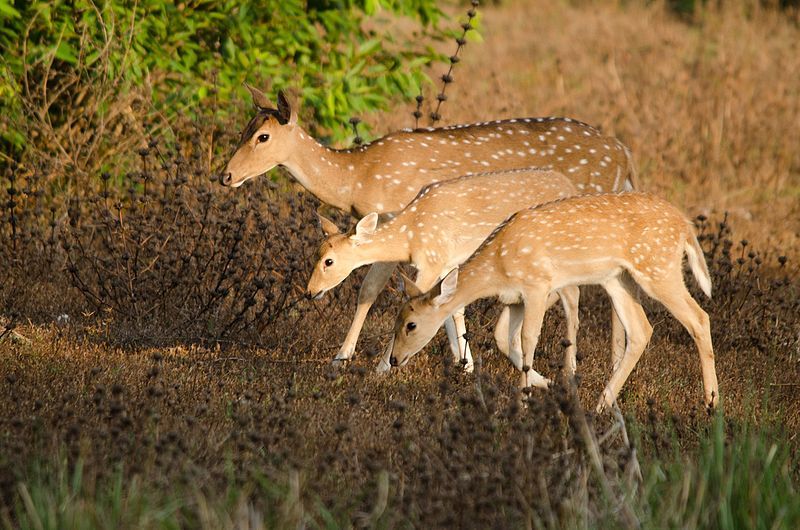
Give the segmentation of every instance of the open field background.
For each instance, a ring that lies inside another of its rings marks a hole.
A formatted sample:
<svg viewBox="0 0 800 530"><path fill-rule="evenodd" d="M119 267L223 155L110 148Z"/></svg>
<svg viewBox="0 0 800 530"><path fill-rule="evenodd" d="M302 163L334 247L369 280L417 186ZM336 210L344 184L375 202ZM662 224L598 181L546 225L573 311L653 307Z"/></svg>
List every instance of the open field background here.
<svg viewBox="0 0 800 530"><path fill-rule="evenodd" d="M363 270L319 303L301 297L321 235L313 215L320 203L279 178L255 180L237 191L220 188L212 178L247 119L248 105L238 100L219 101L218 106L241 109L234 117L220 118L212 113L179 117L157 136L129 130L119 167L80 189L61 186L71 178L69 165L4 166L0 269L0 519L6 527L44 528L143 527L574 527L661 527L792 528L800 524L798 483L800 435L800 296L798 292L800 213L800 31L795 13L748 3L680 18L661 3L507 2L480 8L482 43L468 43L441 111L446 124L516 116L566 115L600 126L632 146L643 187L669 198L696 217L714 282L714 299L703 299L689 276L686 281L711 318L724 411L710 418L703 409L699 361L691 338L664 310L646 303L654 338L621 394L620 406L632 444L625 441L617 416L587 417L568 386L530 394L527 407L520 407L513 370L493 348L490 330L499 308L487 301L467 309L468 323L481 362L477 375L464 376L452 365L441 335L405 369L381 377L372 372L401 297L393 283L367 321L357 358L342 371L328 365L349 324ZM578 399L590 410L609 374L608 302L598 289L582 290ZM549 312L534 368L552 376L559 370L563 324L559 311ZM362 116L374 135L413 124L411 104L399 104L392 113ZM592 469L591 444L598 444L603 471ZM334 218L343 229L352 221L341 213ZM455 23L462 7L447 5ZM453 43L439 43L450 54Z"/></svg>
<svg viewBox="0 0 800 530"><path fill-rule="evenodd" d="M800 65L796 20L787 14L760 8L758 2L745 2L701 12L691 24L671 14L662 2L626 4L624 8L612 2L508 2L483 9L484 42L466 47L442 115L446 123L478 122L482 116L570 116L595 125L622 139L634 150L643 188L663 194L693 214L728 211L740 235L797 248L800 229L800 154L796 146L800 143ZM412 117L397 113L386 128L409 127Z"/></svg>

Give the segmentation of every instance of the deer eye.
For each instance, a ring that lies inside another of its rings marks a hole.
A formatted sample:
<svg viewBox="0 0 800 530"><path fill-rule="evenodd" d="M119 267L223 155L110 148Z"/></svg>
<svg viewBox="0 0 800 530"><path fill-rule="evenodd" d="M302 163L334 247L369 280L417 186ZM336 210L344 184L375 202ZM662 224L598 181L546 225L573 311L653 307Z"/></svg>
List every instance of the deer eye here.
<svg viewBox="0 0 800 530"><path fill-rule="evenodd" d="M417 326L415 322L408 322L406 326L406 330L409 332L413 331Z"/></svg>
<svg viewBox="0 0 800 530"><path fill-rule="evenodd" d="M333 259L329 258L327 259L326 259L324 263L326 267L328 267L332 266L334 262Z"/></svg>
<svg viewBox="0 0 800 530"><path fill-rule="evenodd" d="M269 140L270 137L269 134L262 134L257 137L257 143L263 143Z"/></svg>

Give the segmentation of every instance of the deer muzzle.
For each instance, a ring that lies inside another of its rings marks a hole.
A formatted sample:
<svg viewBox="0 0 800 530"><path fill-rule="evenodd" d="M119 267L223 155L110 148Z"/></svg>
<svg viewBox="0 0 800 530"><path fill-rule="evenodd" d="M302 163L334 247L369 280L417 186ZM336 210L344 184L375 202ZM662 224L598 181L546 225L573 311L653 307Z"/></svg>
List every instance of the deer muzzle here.
<svg viewBox="0 0 800 530"><path fill-rule="evenodd" d="M231 172L226 172L228 173L224 173L219 176L219 181L221 185L226 186L226 187L231 186L233 177Z"/></svg>

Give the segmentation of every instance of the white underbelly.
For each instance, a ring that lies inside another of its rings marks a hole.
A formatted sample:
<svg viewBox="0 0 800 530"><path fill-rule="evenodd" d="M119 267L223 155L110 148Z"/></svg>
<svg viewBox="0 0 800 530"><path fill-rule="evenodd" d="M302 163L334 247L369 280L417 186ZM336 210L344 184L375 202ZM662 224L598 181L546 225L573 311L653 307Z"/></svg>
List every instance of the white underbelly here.
<svg viewBox="0 0 800 530"><path fill-rule="evenodd" d="M553 269L552 284L554 289L558 289L566 286L575 285L582 285L601 284L614 277L618 276L622 271L624 267L618 260L604 257L591 260L553 262Z"/></svg>
<svg viewBox="0 0 800 530"><path fill-rule="evenodd" d="M522 302L522 300L519 291L515 290L503 290L497 294L498 300L503 304L507 305L518 304Z"/></svg>

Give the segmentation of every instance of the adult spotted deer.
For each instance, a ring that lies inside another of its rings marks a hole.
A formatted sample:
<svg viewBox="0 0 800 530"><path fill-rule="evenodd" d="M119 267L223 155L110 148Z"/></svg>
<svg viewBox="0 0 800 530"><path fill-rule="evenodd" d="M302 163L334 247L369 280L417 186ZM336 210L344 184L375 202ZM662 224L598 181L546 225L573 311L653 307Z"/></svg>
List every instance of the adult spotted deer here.
<svg viewBox="0 0 800 530"><path fill-rule="evenodd" d="M397 317L391 349L391 365L402 366L431 339L446 317L476 299L495 296L511 307L509 336L513 337L521 325L523 368L531 366L549 294L554 290L581 284L599 284L607 291L627 334L627 345L621 358L615 359L613 374L598 402L598 412L612 404L649 341L652 329L631 291L632 286L625 272L650 296L659 301L684 325L694 339L700 355L706 403L709 408L716 406L719 396L708 316L689 294L682 277L682 260L685 252L691 269L703 292L711 297L711 282L703 255L690 221L671 204L652 195L641 193L625 193L573 197L521 211L497 228L459 270L453 270L425 294L411 286L412 299L405 304ZM522 386L547 386L548 380L531 368L522 372Z"/></svg>
<svg viewBox="0 0 800 530"><path fill-rule="evenodd" d="M323 230L327 237L320 247L317 261L307 287L308 295L317 298L340 283L356 268L379 262L410 262L417 270L416 286L426 291L454 267L466 260L498 225L512 214L524 208L577 194L576 186L563 175L552 171L533 169L520 169L461 177L425 186L412 201L389 221L377 227L378 215L372 212L359 221L351 234L341 234L337 225L320 216ZM472 370L472 357L465 335L463 307L444 322L453 354L457 360L464 359L467 372ZM577 307L580 290L569 286L561 296L568 323L567 327L571 358L574 358L578 322ZM508 355L508 309L504 310L498 322L496 335L499 349ZM378 368L382 371L390 368L388 348Z"/></svg>
<svg viewBox="0 0 800 530"><path fill-rule="evenodd" d="M536 166L561 172L575 184L579 191L595 192L637 189L636 176L628 148L614 138L606 136L591 126L568 118L521 118L435 128L408 130L391 133L368 144L353 149L337 150L322 146L298 125L296 112L283 93L279 92L277 107L260 91L249 86L256 108L256 114L245 127L239 146L220 176L222 185L236 187L278 165L285 167L298 182L322 201L360 217L372 212L385 216L403 208L427 184L478 172ZM395 263L382 262L372 266L361 286L356 314L337 358L349 358L352 354L368 311L396 267Z"/></svg>

